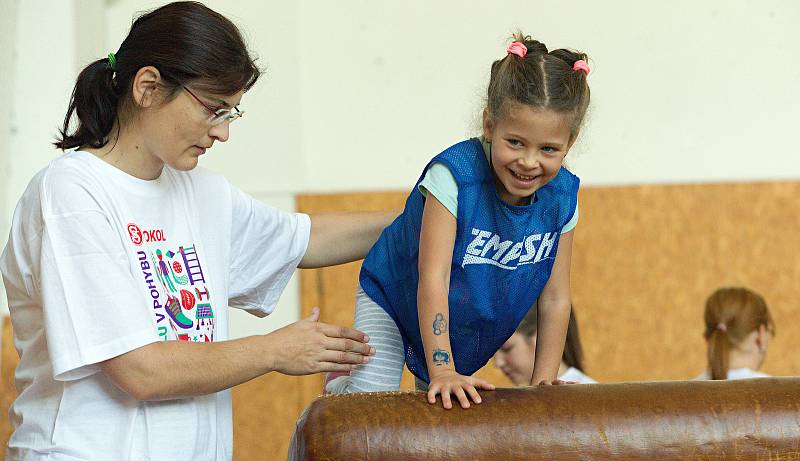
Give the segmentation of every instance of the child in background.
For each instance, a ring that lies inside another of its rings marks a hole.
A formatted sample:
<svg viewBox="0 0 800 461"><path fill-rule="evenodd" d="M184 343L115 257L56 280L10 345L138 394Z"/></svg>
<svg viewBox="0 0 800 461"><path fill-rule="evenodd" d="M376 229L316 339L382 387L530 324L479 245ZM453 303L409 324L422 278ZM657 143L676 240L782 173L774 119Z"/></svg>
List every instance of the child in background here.
<svg viewBox="0 0 800 461"><path fill-rule="evenodd" d="M517 328L515 332L497 352L494 357L494 364L517 386L530 384L534 363L538 322L536 309L534 306L528 313ZM596 383L596 381L583 373L583 354L576 319L572 308L570 314L565 346L558 374L558 380L583 384Z"/></svg>
<svg viewBox="0 0 800 461"><path fill-rule="evenodd" d="M490 383L472 376L502 346L534 303L539 299L536 359L531 383L556 383L570 312L570 265L573 231L577 218L578 178L561 166L576 139L590 99L587 58L583 53L562 49L548 51L544 44L518 33L504 57L492 63L486 108L483 113L483 136L461 142L440 153L427 165L406 203L404 213L384 232L363 263L355 313L355 326L369 335L377 353L367 365L355 367L350 376L334 378L325 387L331 393L398 390L404 362L417 379L428 383L428 401L433 404L440 393L444 408L452 408L451 393L464 408L481 401L477 389L495 389Z"/></svg>
<svg viewBox="0 0 800 461"><path fill-rule="evenodd" d="M765 301L762 296L749 289L736 287L718 289L706 300L705 315L705 336L708 347L708 370L696 378L701 380L748 379L770 376L758 371L763 363L771 337L775 335L775 326Z"/></svg>

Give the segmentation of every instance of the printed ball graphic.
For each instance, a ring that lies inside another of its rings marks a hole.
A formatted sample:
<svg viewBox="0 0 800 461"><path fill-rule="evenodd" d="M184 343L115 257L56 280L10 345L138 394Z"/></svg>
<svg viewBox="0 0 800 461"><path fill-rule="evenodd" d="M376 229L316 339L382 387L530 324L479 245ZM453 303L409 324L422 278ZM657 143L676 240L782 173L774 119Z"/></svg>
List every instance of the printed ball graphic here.
<svg viewBox="0 0 800 461"><path fill-rule="evenodd" d="M176 274L180 274L183 270L182 267L179 262L175 261L173 261L172 264L173 269Z"/></svg>
<svg viewBox="0 0 800 461"><path fill-rule="evenodd" d="M186 290L180 290L181 300L181 304L184 309L189 310L193 309L195 306L195 299L194 295L190 292Z"/></svg>

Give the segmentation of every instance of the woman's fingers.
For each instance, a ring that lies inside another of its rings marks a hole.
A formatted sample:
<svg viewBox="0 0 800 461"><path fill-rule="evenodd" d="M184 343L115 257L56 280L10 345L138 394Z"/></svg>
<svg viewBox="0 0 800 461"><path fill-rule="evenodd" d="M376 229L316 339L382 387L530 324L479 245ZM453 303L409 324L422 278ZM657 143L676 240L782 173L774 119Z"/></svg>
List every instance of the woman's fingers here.
<svg viewBox="0 0 800 461"><path fill-rule="evenodd" d="M368 355L374 355L375 351L375 348L365 343L351 339L341 338L329 338L323 343L326 349L334 351L338 351L351 352L367 356Z"/></svg>
<svg viewBox="0 0 800 461"><path fill-rule="evenodd" d="M320 314L320 309L317 307L313 307L310 315L303 319L307 321L314 322L318 321Z"/></svg>
<svg viewBox="0 0 800 461"><path fill-rule="evenodd" d="M319 362L319 373L326 372L349 372L353 370L353 365L349 364L336 363L332 362Z"/></svg>
<svg viewBox="0 0 800 461"><path fill-rule="evenodd" d="M351 328L340 326L336 326L323 323L320 323L319 326L322 333L331 338L345 338L357 341L362 343L366 343L369 341L369 337L364 333Z"/></svg>
<svg viewBox="0 0 800 461"><path fill-rule="evenodd" d="M330 350L326 350L321 353L317 359L320 362L328 362L344 364L351 364L355 365L367 363L369 361L369 357L358 353Z"/></svg>

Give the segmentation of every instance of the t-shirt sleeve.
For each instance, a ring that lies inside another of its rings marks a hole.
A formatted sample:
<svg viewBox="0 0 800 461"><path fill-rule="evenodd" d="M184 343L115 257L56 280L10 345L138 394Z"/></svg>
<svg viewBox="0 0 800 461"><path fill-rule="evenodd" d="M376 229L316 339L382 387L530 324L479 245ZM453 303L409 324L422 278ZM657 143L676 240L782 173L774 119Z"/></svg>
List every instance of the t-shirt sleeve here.
<svg viewBox="0 0 800 461"><path fill-rule="evenodd" d="M561 234L563 234L572 231L577 225L579 217L579 203L576 202L575 210L572 217L565 225L562 229Z"/></svg>
<svg viewBox="0 0 800 461"><path fill-rule="evenodd" d="M448 168L443 164L439 162L434 162L428 170L419 185L419 191L425 196L430 193L441 203L446 207L454 217L457 217L458 187L456 180Z"/></svg>
<svg viewBox="0 0 800 461"><path fill-rule="evenodd" d="M258 316L265 316L273 311L278 300L307 249L311 227L310 216L303 214L280 211L257 200L231 185L232 213L231 238L231 261L229 289L229 306L244 309Z"/></svg>
<svg viewBox="0 0 800 461"><path fill-rule="evenodd" d="M120 233L100 209L82 205L78 211L70 210L70 203L88 204L94 203L90 192L79 186L42 191L42 230L38 280L49 355L53 366L53 375L56 380L69 381L91 375L99 370L96 364L159 340L151 313L152 303L140 286L146 281L134 278L126 248L120 237Z"/></svg>

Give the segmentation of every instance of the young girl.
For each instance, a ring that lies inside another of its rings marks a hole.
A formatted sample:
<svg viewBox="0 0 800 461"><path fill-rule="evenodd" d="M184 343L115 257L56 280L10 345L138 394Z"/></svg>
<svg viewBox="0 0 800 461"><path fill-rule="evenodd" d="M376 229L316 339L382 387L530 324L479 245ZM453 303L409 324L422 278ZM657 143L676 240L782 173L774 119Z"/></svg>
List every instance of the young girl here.
<svg viewBox="0 0 800 461"><path fill-rule="evenodd" d="M531 379L535 354L538 322L536 308L530 310L514 333L497 352L494 357L494 364L517 386L529 384ZM570 314L565 347L557 375L560 380L584 384L597 383L583 372L583 354L576 319L572 308Z"/></svg>
<svg viewBox="0 0 800 461"><path fill-rule="evenodd" d="M764 360L771 337L775 335L775 327L766 303L762 296L746 288L721 288L714 292L706 301L705 314L705 336L708 347L708 370L696 378L718 380L756 378L770 376L758 371Z"/></svg>
<svg viewBox="0 0 800 461"><path fill-rule="evenodd" d="M433 404L440 393L445 408L451 408L452 393L466 409L470 400L481 403L477 389L494 389L491 384L470 376L493 356L539 297L539 327L533 383L550 383L557 378L570 308L569 272L574 221L577 217L578 178L561 166L578 133L590 98L586 54L560 49L549 52L544 44L519 34L508 48L506 56L492 64L486 108L483 113L483 138L463 141L443 151L430 162L407 200L404 212L382 235L363 263L356 305L356 325L370 336L377 352L370 366L356 367L350 376L336 378L325 387L331 393L390 390L399 388L403 362L420 381L429 382L428 400Z"/></svg>

